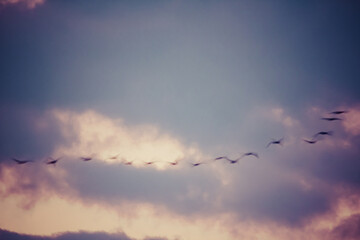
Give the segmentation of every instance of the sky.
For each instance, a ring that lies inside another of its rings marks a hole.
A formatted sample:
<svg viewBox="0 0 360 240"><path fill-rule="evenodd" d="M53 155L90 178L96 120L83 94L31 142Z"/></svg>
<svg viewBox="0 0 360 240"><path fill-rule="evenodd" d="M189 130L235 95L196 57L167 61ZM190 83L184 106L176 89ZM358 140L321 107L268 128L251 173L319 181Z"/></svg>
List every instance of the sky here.
<svg viewBox="0 0 360 240"><path fill-rule="evenodd" d="M358 66L360 55L360 4L355 1L196 1L176 0L172 1L28 0L0 0L0 239L50 240L85 239L112 240L187 240L218 239L269 240L302 239L353 240L360 239L360 70ZM32 160L24 164L17 164L15 160ZM52 159L59 159L56 164L46 164ZM259 156L243 156L250 152ZM225 158L238 160L233 164ZM303 140L315 140L312 145ZM346 111L338 115L333 111Z"/></svg>

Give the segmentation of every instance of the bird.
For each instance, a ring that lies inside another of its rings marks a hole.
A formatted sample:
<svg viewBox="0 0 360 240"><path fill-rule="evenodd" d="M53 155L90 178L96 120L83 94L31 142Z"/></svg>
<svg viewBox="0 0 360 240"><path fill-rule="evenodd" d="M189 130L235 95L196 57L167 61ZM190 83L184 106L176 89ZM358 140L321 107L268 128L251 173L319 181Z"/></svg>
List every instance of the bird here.
<svg viewBox="0 0 360 240"><path fill-rule="evenodd" d="M147 161L149 162L145 162L144 161L145 165L150 165L156 163L158 161Z"/></svg>
<svg viewBox="0 0 360 240"><path fill-rule="evenodd" d="M302 140L310 144L314 144L318 141L316 140L315 140L311 139L313 140L304 139Z"/></svg>
<svg viewBox="0 0 360 240"><path fill-rule="evenodd" d="M217 161L216 160L226 159L226 156L222 156L221 157L217 157L213 160Z"/></svg>
<svg viewBox="0 0 360 240"><path fill-rule="evenodd" d="M198 162L196 163L189 163L193 166L192 167L200 166L198 165L204 164L206 164L202 162Z"/></svg>
<svg viewBox="0 0 360 240"><path fill-rule="evenodd" d="M331 131L321 131L317 133L313 136L313 140L314 139L321 135L325 135L332 136L333 132Z"/></svg>
<svg viewBox="0 0 360 240"><path fill-rule="evenodd" d="M333 117L322 117L321 119L323 120L330 121L343 120L341 118Z"/></svg>
<svg viewBox="0 0 360 240"><path fill-rule="evenodd" d="M49 164L53 164L55 167L56 163L63 157L60 157L56 159L52 158L53 157L49 157L47 158L52 160L51 161L47 161L46 164L51 165Z"/></svg>
<svg viewBox="0 0 360 240"><path fill-rule="evenodd" d="M80 159L84 161L88 161L92 160L92 157L80 157Z"/></svg>
<svg viewBox="0 0 360 240"><path fill-rule="evenodd" d="M234 159L230 159L227 157L224 158L229 161L230 164L234 164L238 162L241 158L240 156L239 158L232 160Z"/></svg>
<svg viewBox="0 0 360 240"><path fill-rule="evenodd" d="M340 111L335 111L328 113L331 114L338 115L343 114L349 112L346 110L338 110Z"/></svg>
<svg viewBox="0 0 360 240"><path fill-rule="evenodd" d="M243 154L241 158L244 157L249 156L253 156L257 158L259 158L259 155L257 153L253 152L247 152Z"/></svg>
<svg viewBox="0 0 360 240"><path fill-rule="evenodd" d="M175 162L168 162L169 164L174 166L179 164L179 162L177 161L173 161Z"/></svg>
<svg viewBox="0 0 360 240"><path fill-rule="evenodd" d="M278 140L274 140L274 139L270 142L269 142L266 147L267 149L270 145L274 144L275 146L275 144L280 145L282 145L283 141L284 138L282 138Z"/></svg>
<svg viewBox="0 0 360 240"><path fill-rule="evenodd" d="M118 154L110 157L108 158L112 160L118 159L116 158L120 155Z"/></svg>
<svg viewBox="0 0 360 240"><path fill-rule="evenodd" d="M20 165L21 164L25 164L29 162L33 162L33 160L21 160L14 158L11 159L16 162L16 163Z"/></svg>
<svg viewBox="0 0 360 240"><path fill-rule="evenodd" d="M124 165L132 165L133 161L124 161L124 163L123 161Z"/></svg>

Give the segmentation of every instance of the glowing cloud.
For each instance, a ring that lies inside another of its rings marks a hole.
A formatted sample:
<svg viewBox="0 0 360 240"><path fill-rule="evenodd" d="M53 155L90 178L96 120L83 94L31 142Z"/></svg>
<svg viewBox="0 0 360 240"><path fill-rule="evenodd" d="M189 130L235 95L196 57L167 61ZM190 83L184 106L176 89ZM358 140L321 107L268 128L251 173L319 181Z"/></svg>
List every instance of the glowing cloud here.
<svg viewBox="0 0 360 240"><path fill-rule="evenodd" d="M147 125L130 126L126 125L122 119L112 119L102 115L93 111L88 111L81 113L60 110L56 110L51 113L58 122L66 144L58 146L55 151L54 155L78 158L81 156L93 156L100 160L110 163L126 161L133 161L135 166L143 166L145 162L156 162L157 168L163 168L169 165L169 162L173 162L185 159L191 159L195 161L203 159L203 155L197 147L186 146L174 137L162 132L155 126Z"/></svg>

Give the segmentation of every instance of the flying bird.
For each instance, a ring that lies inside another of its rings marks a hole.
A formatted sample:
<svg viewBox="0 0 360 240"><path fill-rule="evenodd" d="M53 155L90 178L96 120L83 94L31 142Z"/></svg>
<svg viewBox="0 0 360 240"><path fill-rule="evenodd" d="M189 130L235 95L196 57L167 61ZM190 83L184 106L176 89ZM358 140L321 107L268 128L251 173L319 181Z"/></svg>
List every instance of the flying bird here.
<svg viewBox="0 0 360 240"><path fill-rule="evenodd" d="M80 157L80 159L84 161L88 161L92 160L92 157Z"/></svg>
<svg viewBox="0 0 360 240"><path fill-rule="evenodd" d="M132 165L133 161L127 161L123 162L124 164L125 165Z"/></svg>
<svg viewBox="0 0 360 240"><path fill-rule="evenodd" d="M316 140L312 140L304 139L302 140L310 144L314 144L318 141Z"/></svg>
<svg viewBox="0 0 360 240"><path fill-rule="evenodd" d="M213 160L217 160L226 159L226 156L220 156L222 157L217 157Z"/></svg>
<svg viewBox="0 0 360 240"><path fill-rule="evenodd" d="M322 117L321 119L323 120L330 121L343 120L341 118L333 117Z"/></svg>
<svg viewBox="0 0 360 240"><path fill-rule="evenodd" d="M158 161L147 161L149 162L144 162L145 165L150 165L156 163Z"/></svg>
<svg viewBox="0 0 360 240"><path fill-rule="evenodd" d="M224 158L229 161L230 164L234 164L238 162L241 158L240 156L239 158L232 160L234 159L230 159L227 157Z"/></svg>
<svg viewBox="0 0 360 240"><path fill-rule="evenodd" d="M246 152L248 153L244 153L241 158L244 157L249 156L253 156L257 158L259 158L259 155L255 152Z"/></svg>
<svg viewBox="0 0 360 240"><path fill-rule="evenodd" d="M47 158L51 160L45 163L49 165L52 164L55 166L56 164L62 157L60 157L56 159L52 158L53 157L49 157Z"/></svg>
<svg viewBox="0 0 360 240"><path fill-rule="evenodd" d="M274 139L270 142L269 142L266 147L267 149L270 145L274 144L275 145L282 145L283 143L283 139L285 138L282 138L278 140L274 140Z"/></svg>
<svg viewBox="0 0 360 240"><path fill-rule="evenodd" d="M33 162L33 160L21 160L14 158L11 159L16 162L16 163L20 165L21 164L25 164L29 162Z"/></svg>
<svg viewBox="0 0 360 240"><path fill-rule="evenodd" d="M179 164L179 162L177 161L173 162L168 162L169 164L174 166Z"/></svg>
<svg viewBox="0 0 360 240"><path fill-rule="evenodd" d="M116 155L109 157L109 159L114 160L116 160L119 155L118 153L117 155Z"/></svg>
<svg viewBox="0 0 360 240"><path fill-rule="evenodd" d="M331 131L321 131L317 133L313 136L313 140L314 139L321 135L325 135L332 136L333 132Z"/></svg>
<svg viewBox="0 0 360 240"><path fill-rule="evenodd" d="M202 164L206 164L203 162L198 162L196 163L189 163L193 166L191 167L195 167L198 166Z"/></svg>
<svg viewBox="0 0 360 240"><path fill-rule="evenodd" d="M331 114L338 115L346 113L348 113L348 111L346 110L341 110L339 111L335 111L328 113Z"/></svg>

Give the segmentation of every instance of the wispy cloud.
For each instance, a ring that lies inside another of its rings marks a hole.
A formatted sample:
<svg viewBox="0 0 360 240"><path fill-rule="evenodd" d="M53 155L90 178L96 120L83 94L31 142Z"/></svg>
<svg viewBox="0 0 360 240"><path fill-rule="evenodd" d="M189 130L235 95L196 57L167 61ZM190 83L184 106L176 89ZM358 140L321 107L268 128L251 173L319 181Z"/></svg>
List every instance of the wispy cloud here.
<svg viewBox="0 0 360 240"><path fill-rule="evenodd" d="M38 6L44 3L46 1L44 0L0 0L0 4L5 5L9 5L18 4L26 6L29 9L33 9Z"/></svg>

